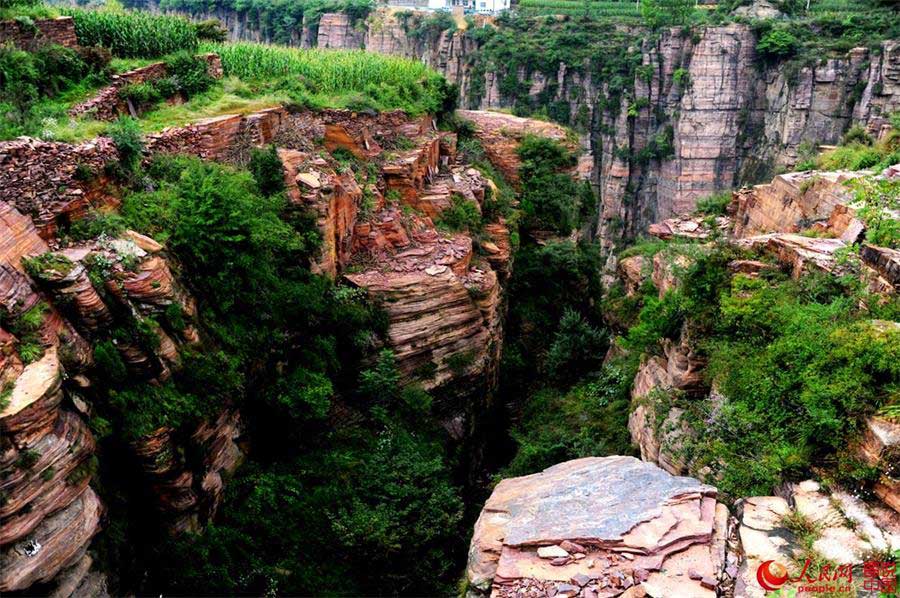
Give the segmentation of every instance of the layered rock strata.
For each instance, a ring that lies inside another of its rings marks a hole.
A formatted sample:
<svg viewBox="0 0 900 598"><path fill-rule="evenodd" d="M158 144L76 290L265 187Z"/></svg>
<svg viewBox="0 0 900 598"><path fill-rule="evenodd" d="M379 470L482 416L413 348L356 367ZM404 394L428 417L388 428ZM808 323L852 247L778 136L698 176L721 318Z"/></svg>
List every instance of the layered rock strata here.
<svg viewBox="0 0 900 598"><path fill-rule="evenodd" d="M630 457L589 458L563 462L533 475L502 480L484 506L471 541L467 571L469 595L514 596L518 595L539 596L568 595L599 596L714 597L725 568L728 510L716 500L716 489L692 479L672 476L657 467Z"/></svg>

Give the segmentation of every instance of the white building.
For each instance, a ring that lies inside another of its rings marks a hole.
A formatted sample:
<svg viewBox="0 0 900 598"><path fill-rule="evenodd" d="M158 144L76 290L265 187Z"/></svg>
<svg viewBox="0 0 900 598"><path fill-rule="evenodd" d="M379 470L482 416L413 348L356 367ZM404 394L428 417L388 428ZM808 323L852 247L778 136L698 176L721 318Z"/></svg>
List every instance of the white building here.
<svg viewBox="0 0 900 598"><path fill-rule="evenodd" d="M510 8L510 0L475 0L475 10L479 13L496 13Z"/></svg>

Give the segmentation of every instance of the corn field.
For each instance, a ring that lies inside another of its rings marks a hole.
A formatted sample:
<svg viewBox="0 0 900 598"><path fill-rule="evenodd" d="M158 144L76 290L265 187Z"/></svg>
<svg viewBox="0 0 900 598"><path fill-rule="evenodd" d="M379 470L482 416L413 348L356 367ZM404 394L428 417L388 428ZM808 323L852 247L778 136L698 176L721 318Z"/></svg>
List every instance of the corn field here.
<svg viewBox="0 0 900 598"><path fill-rule="evenodd" d="M378 96L383 89L397 94L400 100L431 106L443 98L443 77L420 62L402 58L356 50L301 49L252 43L235 43L231 44L203 44L200 50L220 54L225 74L248 80L265 81L294 76L314 93L336 96L355 92Z"/></svg>
<svg viewBox="0 0 900 598"><path fill-rule="evenodd" d="M107 48L116 56L131 58L153 58L185 49L194 49L198 42L195 26L186 19L173 16L155 15L144 12L117 12L98 10L85 10L74 8L63 8L59 11L74 18L76 33L80 44L86 46L98 45Z"/></svg>

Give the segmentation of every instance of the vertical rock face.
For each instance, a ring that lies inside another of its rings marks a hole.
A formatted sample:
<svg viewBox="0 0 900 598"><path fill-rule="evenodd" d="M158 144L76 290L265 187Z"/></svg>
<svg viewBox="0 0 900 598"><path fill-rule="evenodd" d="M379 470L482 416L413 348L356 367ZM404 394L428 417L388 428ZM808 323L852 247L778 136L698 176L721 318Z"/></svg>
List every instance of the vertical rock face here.
<svg viewBox="0 0 900 598"><path fill-rule="evenodd" d="M317 41L317 47L326 48L359 49L364 47L364 36L363 32L354 28L349 15L345 13L327 13L322 16L319 23Z"/></svg>
<svg viewBox="0 0 900 598"><path fill-rule="evenodd" d="M754 70L754 53L755 39L748 27L736 23L725 27L705 29L699 42L687 58L684 68L688 70L690 83L676 109L681 114L674 124L674 137L675 159L662 162L657 189L656 215L660 218L691 211L698 198L731 186L737 173L740 159L738 144L739 135L745 123L741 122L740 113L745 104Z"/></svg>
<svg viewBox="0 0 900 598"><path fill-rule="evenodd" d="M606 247L612 247L620 238L642 234L653 221L692 211L697 199L744 182L756 182L777 168L795 164L802 144L835 144L851 124L861 124L877 135L887 123L887 116L900 107L900 41L885 42L879 52L871 53L863 48L853 49L844 56L824 58L820 63L800 69L794 77L778 65L760 68L755 52L756 36L748 25L733 24L700 29L693 38L676 29L662 31L658 38L641 40L643 32L634 30L635 43L641 44L642 62L650 77L636 76L630 86L635 106L624 101L600 103L606 91L604 81L594 81L585 66L561 64L555 74L522 71L516 75L520 82L528 82L531 101L540 103L542 98L568 104L572 122L591 123L589 138L595 162L592 178L599 186L602 202L598 231ZM368 50L417 58L444 73L448 80L460 86L461 105L483 109L513 106L515 99L501 94L499 73L483 72L473 67L478 44L463 31L412 39L400 23L383 13L375 13L368 20L363 43ZM673 150L668 155L653 155L660 141L668 138ZM346 34L320 31L331 45Z"/></svg>
<svg viewBox="0 0 900 598"><path fill-rule="evenodd" d="M49 582L61 571L81 561L91 539L99 530L102 507L90 485L90 459L94 451L94 440L88 428L78 415L61 407L63 392L61 385L63 372L55 346L50 346L40 359L25 366L12 354L4 369L4 387L8 403L0 414L0 429L3 435L0 445L0 517L0 592L24 590L37 583Z"/></svg>

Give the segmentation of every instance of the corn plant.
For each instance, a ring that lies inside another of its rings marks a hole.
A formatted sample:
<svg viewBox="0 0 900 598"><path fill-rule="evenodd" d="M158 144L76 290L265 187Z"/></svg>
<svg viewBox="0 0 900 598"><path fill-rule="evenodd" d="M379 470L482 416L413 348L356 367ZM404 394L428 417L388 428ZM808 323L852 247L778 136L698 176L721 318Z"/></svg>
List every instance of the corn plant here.
<svg viewBox="0 0 900 598"><path fill-rule="evenodd" d="M411 112L433 112L440 108L446 89L445 82L439 74L417 61L356 50L301 49L252 43L205 44L200 47L202 51L219 53L226 76L232 75L248 81L269 81L281 79L290 79L303 86L310 94L331 97L361 94L375 101L376 107L405 109Z"/></svg>
<svg viewBox="0 0 900 598"><path fill-rule="evenodd" d="M172 16L156 15L144 12L116 12L104 10L88 10L73 8L65 8L60 11L73 17L77 36L80 44L84 46L102 46L107 48L115 55L121 57L131 57L152 58L183 50L193 50L198 42L195 26L185 18Z"/></svg>

